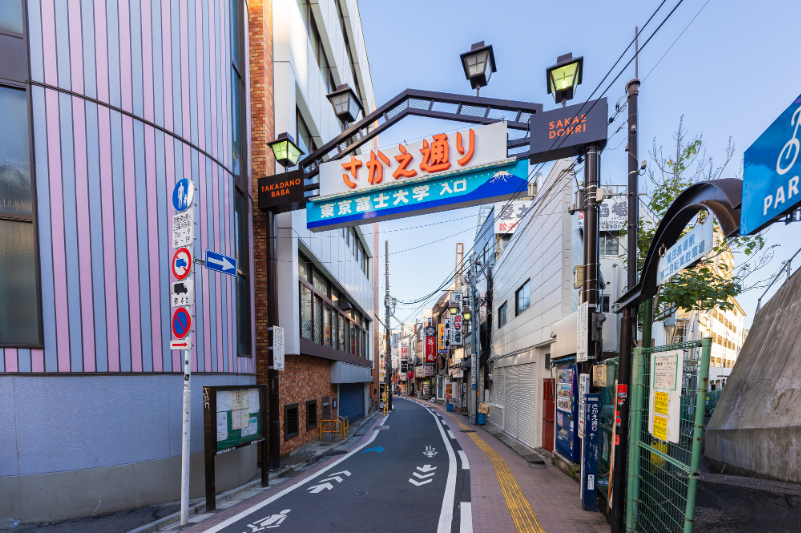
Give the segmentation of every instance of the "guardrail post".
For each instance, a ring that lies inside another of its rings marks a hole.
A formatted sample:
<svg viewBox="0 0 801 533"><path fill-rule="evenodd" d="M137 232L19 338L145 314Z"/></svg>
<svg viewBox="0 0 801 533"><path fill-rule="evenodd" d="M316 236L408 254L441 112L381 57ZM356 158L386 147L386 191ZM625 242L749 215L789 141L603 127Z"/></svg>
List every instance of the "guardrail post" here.
<svg viewBox="0 0 801 533"><path fill-rule="evenodd" d="M702 341L702 354L699 362L696 392L695 420L693 434L690 473L688 477L687 503L684 526L684 533L692 533L694 524L694 516L697 492L697 484L700 477L699 469L701 450L701 442L703 434L703 424L705 409L706 390L708 385L709 367L712 338L706 336Z"/></svg>

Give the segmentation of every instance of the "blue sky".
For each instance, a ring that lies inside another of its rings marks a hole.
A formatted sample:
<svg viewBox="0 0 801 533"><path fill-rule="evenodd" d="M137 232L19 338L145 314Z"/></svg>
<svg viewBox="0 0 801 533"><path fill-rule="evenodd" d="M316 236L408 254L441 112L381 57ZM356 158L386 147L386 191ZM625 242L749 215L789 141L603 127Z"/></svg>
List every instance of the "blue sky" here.
<svg viewBox="0 0 801 533"><path fill-rule="evenodd" d="M458 58L472 43L482 41L493 45L498 69L481 96L542 103L546 110L556 107L545 86L545 70L562 54L584 55L585 75L574 102L585 100L633 38L635 26L642 26L661 1L482 1L360 0L360 7L377 106L408 88L472 94ZM640 159L646 159L653 140L668 148L682 114L690 135L703 134L710 155L721 163L730 136L736 146L736 154L725 175L735 175L744 151L801 92L801 70L797 69L798 23L801 18L801 2L787 0L773 3L732 0L685 0L640 54ZM478 215L478 207L381 223L381 292L383 296L384 240L390 241L391 295L405 301L432 292L453 272L457 241L471 247ZM409 118L380 137L381 146L453 129L457 124ZM777 245L774 258L762 275L778 271L781 261L794 254L801 242L790 233L801 229L801 223L797 226L774 225L768 233L768 243ZM602 183L624 183L626 171L623 149L623 131L612 140L602 156ZM611 110L634 74L633 63L607 91ZM679 0L668 0L640 37L640 47ZM746 326L750 325L761 290L753 290L737 298L747 312ZM398 307L397 316L405 319L415 308ZM447 237L442 241L408 251L392 254ZM621 124L620 119L610 126L610 136Z"/></svg>

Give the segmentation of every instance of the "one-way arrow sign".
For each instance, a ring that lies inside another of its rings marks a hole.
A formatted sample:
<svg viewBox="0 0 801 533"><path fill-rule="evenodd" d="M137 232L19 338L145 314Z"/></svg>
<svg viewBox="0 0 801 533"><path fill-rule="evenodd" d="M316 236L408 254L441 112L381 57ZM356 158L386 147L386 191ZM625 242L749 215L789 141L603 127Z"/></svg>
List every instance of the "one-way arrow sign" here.
<svg viewBox="0 0 801 533"><path fill-rule="evenodd" d="M338 476L341 474L346 476L350 476L352 474L346 470L344 471L338 472L331 474L328 478L321 480L321 483L308 488L309 493L316 494L321 492L324 490L333 490L333 485L327 481L335 480L339 483L342 483L342 478Z"/></svg>
<svg viewBox="0 0 801 533"><path fill-rule="evenodd" d="M331 483L323 483L325 484L316 485L312 487L310 487L310 493L316 494L320 492L325 489L326 490L331 490L333 487Z"/></svg>
<svg viewBox="0 0 801 533"><path fill-rule="evenodd" d="M237 272L237 263L236 259L207 250L205 252L205 265L207 269L216 271L233 276L235 276Z"/></svg>

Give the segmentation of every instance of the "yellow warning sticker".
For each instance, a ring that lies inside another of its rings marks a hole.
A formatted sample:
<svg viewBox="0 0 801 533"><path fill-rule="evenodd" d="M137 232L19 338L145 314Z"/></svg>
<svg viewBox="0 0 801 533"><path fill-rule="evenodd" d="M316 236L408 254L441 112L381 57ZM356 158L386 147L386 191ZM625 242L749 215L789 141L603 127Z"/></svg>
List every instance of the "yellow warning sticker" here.
<svg viewBox="0 0 801 533"><path fill-rule="evenodd" d="M667 417L668 415L668 402L669 400L667 392L663 392L655 391L654 406L654 413Z"/></svg>
<svg viewBox="0 0 801 533"><path fill-rule="evenodd" d="M667 441L667 418L662 416L654 415L653 422L653 435L654 437L663 441Z"/></svg>

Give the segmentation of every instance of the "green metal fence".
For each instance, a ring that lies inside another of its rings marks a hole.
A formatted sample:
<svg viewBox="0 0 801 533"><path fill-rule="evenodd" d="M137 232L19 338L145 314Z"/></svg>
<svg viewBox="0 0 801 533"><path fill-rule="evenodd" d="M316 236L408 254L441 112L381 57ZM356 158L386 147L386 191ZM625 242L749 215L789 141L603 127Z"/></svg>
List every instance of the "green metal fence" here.
<svg viewBox="0 0 801 533"><path fill-rule="evenodd" d="M711 345L711 338L705 338L701 341L693 341L652 348L638 348L634 350L632 374L631 407L631 434L627 478L626 530L631 533L692 532L700 460ZM678 443L665 442L654 437L648 432L650 390L652 382L650 374L652 354L679 350L683 358L683 372L681 378L680 427Z"/></svg>
<svg viewBox="0 0 801 533"><path fill-rule="evenodd" d="M706 398L706 402L705 411L706 416L711 416L713 413L719 400L722 393L722 389L715 389L717 390L707 392Z"/></svg>

